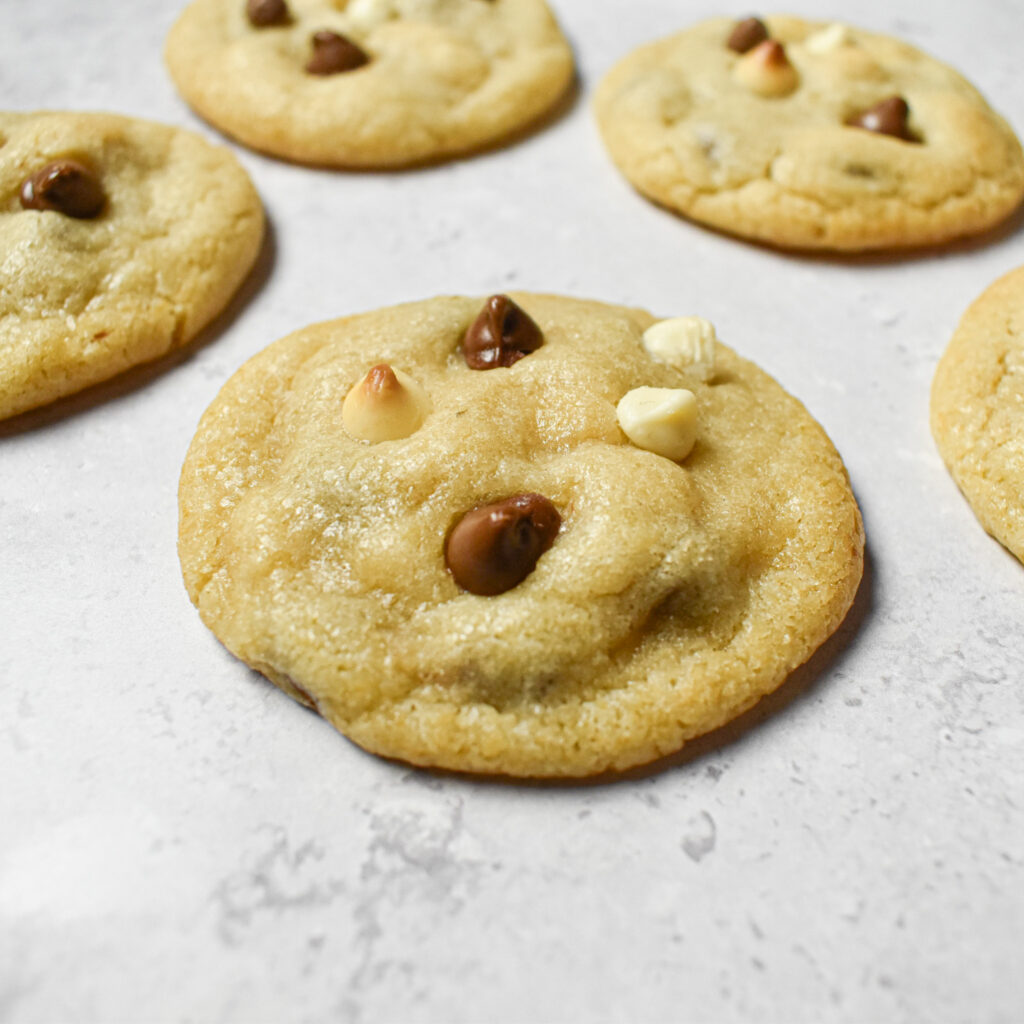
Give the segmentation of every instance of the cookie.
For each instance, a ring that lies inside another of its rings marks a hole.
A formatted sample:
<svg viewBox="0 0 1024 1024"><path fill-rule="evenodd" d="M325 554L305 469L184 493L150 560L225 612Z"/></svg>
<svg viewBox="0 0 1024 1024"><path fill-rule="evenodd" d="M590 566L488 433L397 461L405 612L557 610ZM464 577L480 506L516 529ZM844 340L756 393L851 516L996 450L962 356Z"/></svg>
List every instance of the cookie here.
<svg viewBox="0 0 1024 1024"><path fill-rule="evenodd" d="M629 181L644 195L694 220L732 234L782 247L848 251L922 246L982 232L1009 216L1024 195L1024 154L1011 128L961 75L903 42L847 26L776 15L765 20L716 18L630 53L604 77L595 96L595 111L608 152Z"/></svg>
<svg viewBox="0 0 1024 1024"><path fill-rule="evenodd" d="M573 75L572 54L544 0L248 0L194 0L171 30L166 47L166 63L183 97L209 122L250 147L299 162L342 167L400 166L448 157L503 140L536 121L562 97Z"/></svg>
<svg viewBox="0 0 1024 1024"><path fill-rule="evenodd" d="M186 587L202 618L230 651L369 750L420 765L519 776L583 776L650 762L741 713L778 685L837 628L853 598L862 570L862 527L843 464L817 422L768 375L715 342L712 326L694 317L658 321L639 310L552 296L520 294L487 299L442 297L310 326L271 345L234 374L203 417L184 464L180 486L179 550Z"/></svg>
<svg viewBox="0 0 1024 1024"><path fill-rule="evenodd" d="M937 367L931 391L931 429L941 456L984 528L1019 559L1024 562L1024 266L997 280L968 308Z"/></svg>
<svg viewBox="0 0 1024 1024"><path fill-rule="evenodd" d="M255 261L263 233L263 209L248 176L231 154L186 131L106 113L0 113L0 284L0 418L8 417L107 379L133 365L156 358L193 338L227 303Z"/></svg>

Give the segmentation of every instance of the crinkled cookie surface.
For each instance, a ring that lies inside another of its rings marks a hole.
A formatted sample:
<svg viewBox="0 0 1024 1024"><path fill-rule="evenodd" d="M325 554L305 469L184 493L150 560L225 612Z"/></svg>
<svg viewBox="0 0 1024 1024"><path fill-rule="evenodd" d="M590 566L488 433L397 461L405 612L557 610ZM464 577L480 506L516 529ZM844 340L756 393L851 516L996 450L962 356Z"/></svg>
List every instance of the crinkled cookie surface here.
<svg viewBox="0 0 1024 1024"><path fill-rule="evenodd" d="M1024 266L1009 273L990 286L967 310L938 366L933 382L931 398L931 427L941 456L983 526L1019 559L1024 562Z"/></svg>
<svg viewBox="0 0 1024 1024"><path fill-rule="evenodd" d="M135 364L153 359L192 338L224 307L255 261L263 234L263 209L248 176L230 153L192 134L168 126L107 114L46 112L33 114L0 113L0 417L10 416L102 381ZM24 181L49 165L69 160L85 167L102 189L102 206L94 217L68 216L56 209L23 208Z"/></svg>
<svg viewBox="0 0 1024 1024"><path fill-rule="evenodd" d="M862 523L842 463L817 422L767 375L721 346L711 382L650 356L641 338L654 319L645 312L579 300L528 294L512 296L540 328L544 344L508 367L470 370L459 347L483 300L442 297L311 326L280 340L242 366L203 415L181 476L179 549L186 586L204 621L230 650L370 751L422 765L524 776L581 776L648 762L739 714L777 686L836 629L852 601L862 570ZM446 564L445 540L468 510L521 493L541 494L562 517L558 534L522 583L494 596L479 596L458 586ZM349 436L341 420L347 394L382 361L418 383L430 399L426 419L406 437L371 444ZM640 385L692 390L698 405L696 445L680 464L630 444L616 422L616 403Z"/></svg>
<svg viewBox="0 0 1024 1024"><path fill-rule="evenodd" d="M561 98L573 76L572 53L544 0L287 0L286 15L271 24L254 25L243 0L194 0L171 30L165 56L172 76L187 101L207 120L248 146L296 161L335 166L400 166L450 156L505 139L538 119ZM330 72L331 46L321 54L319 74L306 70L313 56L313 35L332 32L360 51L366 62Z"/></svg>
<svg viewBox="0 0 1024 1024"><path fill-rule="evenodd" d="M781 44L786 58L762 50L740 53L726 45L736 22L718 17L637 50L618 63L601 82L595 101L596 116L611 156L628 179L646 196L695 220L727 232L784 247L841 250L899 248L932 244L983 231L1010 215L1024 195L1024 155L1013 131L963 76L903 42L851 27L778 16L763 19L771 38ZM909 105L909 139L853 126L848 122L893 96Z"/></svg>

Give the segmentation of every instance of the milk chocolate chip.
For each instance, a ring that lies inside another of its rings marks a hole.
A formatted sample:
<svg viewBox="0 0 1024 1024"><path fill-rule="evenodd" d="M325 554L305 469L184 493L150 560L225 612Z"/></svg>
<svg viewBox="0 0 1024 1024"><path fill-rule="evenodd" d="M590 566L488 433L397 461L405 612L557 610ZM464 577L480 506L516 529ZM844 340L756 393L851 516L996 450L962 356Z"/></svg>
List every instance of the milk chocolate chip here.
<svg viewBox="0 0 1024 1024"><path fill-rule="evenodd" d="M738 53L744 54L769 38L768 30L762 21L756 17L749 17L736 23L727 41L728 48Z"/></svg>
<svg viewBox="0 0 1024 1024"><path fill-rule="evenodd" d="M328 30L322 30L315 33L312 38L313 53L306 66L306 72L318 75L327 75L354 70L368 63L370 58L360 47L344 36Z"/></svg>
<svg viewBox="0 0 1024 1024"><path fill-rule="evenodd" d="M852 117L847 121L848 125L913 142L918 141L910 131L908 124L909 106L901 96L891 96Z"/></svg>
<svg viewBox="0 0 1024 1024"><path fill-rule="evenodd" d="M98 216L107 200L98 178L87 168L74 160L61 160L46 165L24 181L20 196L21 206L26 209L52 210L77 219L90 219Z"/></svg>
<svg viewBox="0 0 1024 1024"><path fill-rule="evenodd" d="M246 9L246 14L249 21L255 27L266 27L286 24L290 19L288 8L284 0L247 0Z"/></svg>
<svg viewBox="0 0 1024 1024"><path fill-rule="evenodd" d="M466 514L449 534L445 547L446 563L456 583L462 588L477 595L493 596L514 588L532 572L541 555L550 548L561 526L561 517L554 505L540 494L525 493L475 509Z"/></svg>
<svg viewBox="0 0 1024 1024"><path fill-rule="evenodd" d="M469 368L483 370L498 367L508 367L543 345L543 336L538 326L524 310L505 295L493 295L486 300L484 307L464 336L463 343L464 358Z"/></svg>

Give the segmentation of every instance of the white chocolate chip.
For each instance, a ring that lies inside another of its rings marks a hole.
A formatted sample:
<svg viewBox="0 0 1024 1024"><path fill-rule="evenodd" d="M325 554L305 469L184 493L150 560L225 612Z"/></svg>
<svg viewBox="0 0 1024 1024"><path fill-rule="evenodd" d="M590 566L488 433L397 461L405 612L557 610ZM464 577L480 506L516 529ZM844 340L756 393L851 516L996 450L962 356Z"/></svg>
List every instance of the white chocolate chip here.
<svg viewBox="0 0 1024 1024"><path fill-rule="evenodd" d="M675 461L682 461L691 451L696 439L697 415L697 401L693 393L685 389L654 388L643 386L629 391L618 403L616 410L620 426L627 437L634 445Z"/></svg>
<svg viewBox="0 0 1024 1024"><path fill-rule="evenodd" d="M408 375L385 364L381 364L372 368L363 379L351 388L344 401L342 409L342 422L346 431L354 438L372 443L407 437L417 430L431 410L431 401L421 385Z"/></svg>
<svg viewBox="0 0 1024 1024"><path fill-rule="evenodd" d="M368 32L387 21L399 16L398 4L394 0L353 0L346 9L346 13L358 29Z"/></svg>
<svg viewBox="0 0 1024 1024"><path fill-rule="evenodd" d="M737 80L752 91L764 97L775 98L787 95L795 90L799 82L799 77L796 70L790 62L781 43L769 38L749 51L736 62L733 73Z"/></svg>
<svg viewBox="0 0 1024 1024"><path fill-rule="evenodd" d="M819 55L827 54L853 42L852 36L848 27L841 23L834 23L808 37L804 42L804 47L808 52Z"/></svg>
<svg viewBox="0 0 1024 1024"><path fill-rule="evenodd" d="M699 379L706 382L713 376L715 368L715 355L716 335L714 327L709 321L694 315L663 320L651 326L643 335L643 347L655 358L678 368L689 370Z"/></svg>

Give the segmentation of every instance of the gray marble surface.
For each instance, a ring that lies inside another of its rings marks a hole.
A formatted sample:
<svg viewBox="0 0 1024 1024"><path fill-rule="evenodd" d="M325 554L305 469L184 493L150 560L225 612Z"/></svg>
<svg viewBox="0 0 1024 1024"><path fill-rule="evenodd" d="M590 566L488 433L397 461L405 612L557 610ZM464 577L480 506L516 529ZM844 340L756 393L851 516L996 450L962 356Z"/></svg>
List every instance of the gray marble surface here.
<svg viewBox="0 0 1024 1024"><path fill-rule="evenodd" d="M1016 1022L1024 1018L1024 672L1024 568L982 532L939 461L926 422L932 369L965 306L997 276L1024 261L1024 220L984 240L906 259L818 259L784 255L712 234L645 203L606 160L588 108L597 79L627 49L718 10L696 2L555 0L581 65L580 93L557 121L509 149L408 174L343 174L305 169L238 151L264 197L273 232L254 280L227 316L187 351L0 430L0 1021L412 1021ZM868 529L869 570L849 622L806 669L741 722L654 770L604 785L499 785L425 773L367 756L232 659L202 627L181 586L175 550L177 473L198 417L235 367L275 338L309 322L439 292L484 293L518 287L588 296L713 319L723 339L770 371L820 418L846 460ZM0 95L3 107L108 109L168 121L217 137L179 101L161 63L161 45L179 5L145 1L2 0ZM856 21L906 38L959 67L1024 132L1019 0L862 0ZM824 19L851 18L849 3L803 1L791 8Z"/></svg>

